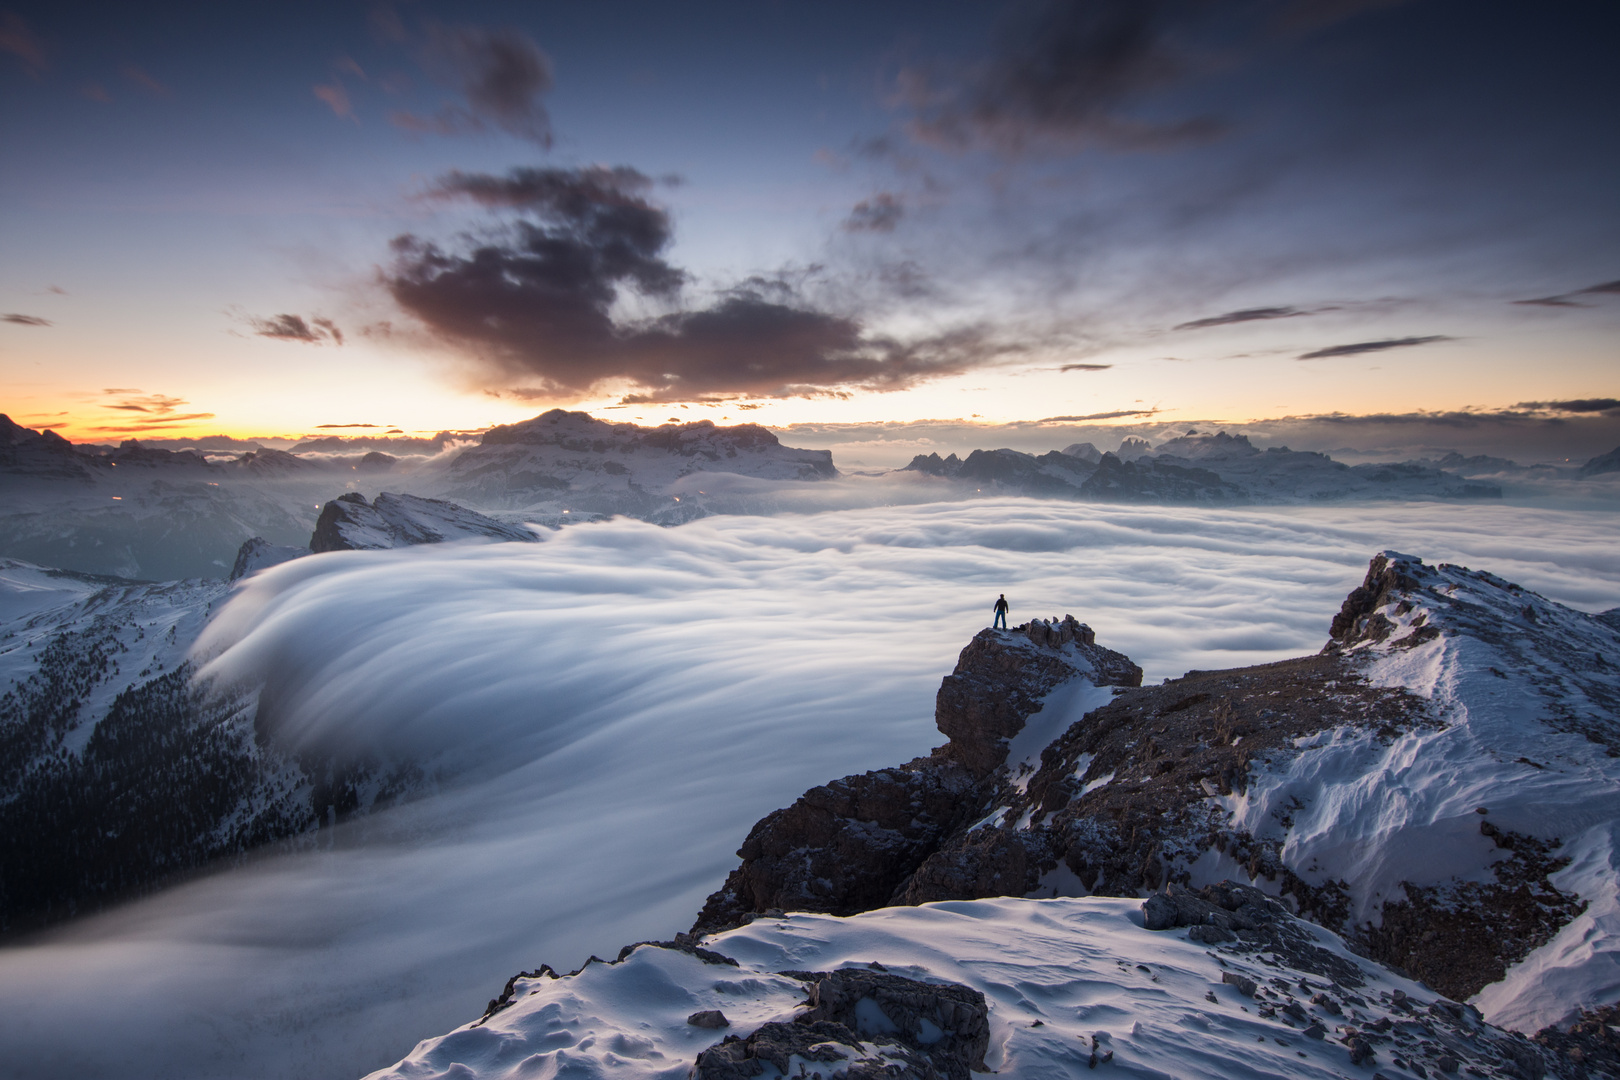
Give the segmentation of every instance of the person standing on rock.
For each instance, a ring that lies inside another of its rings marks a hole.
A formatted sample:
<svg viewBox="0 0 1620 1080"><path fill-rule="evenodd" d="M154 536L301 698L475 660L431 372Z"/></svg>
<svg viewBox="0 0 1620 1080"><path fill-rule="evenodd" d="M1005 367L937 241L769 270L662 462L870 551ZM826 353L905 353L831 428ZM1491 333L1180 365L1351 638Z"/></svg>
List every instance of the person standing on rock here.
<svg viewBox="0 0 1620 1080"><path fill-rule="evenodd" d="M1007 615L1009 607L1004 594L1000 594L994 606L994 617L993 628L1007 629Z"/></svg>

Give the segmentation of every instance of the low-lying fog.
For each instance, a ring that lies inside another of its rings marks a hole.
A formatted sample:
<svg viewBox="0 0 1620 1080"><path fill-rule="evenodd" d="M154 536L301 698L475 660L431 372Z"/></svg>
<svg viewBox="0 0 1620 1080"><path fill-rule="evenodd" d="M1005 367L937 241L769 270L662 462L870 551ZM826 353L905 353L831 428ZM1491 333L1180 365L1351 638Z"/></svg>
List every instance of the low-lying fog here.
<svg viewBox="0 0 1620 1080"><path fill-rule="evenodd" d="M8 1071L30 1076L352 1078L395 1061L417 1040L475 1018L511 973L547 962L564 971L629 942L682 931L734 863L734 851L756 819L830 777L904 761L941 741L931 722L936 686L1004 590L1015 620L1072 613L1146 668L1148 680L1316 651L1345 593L1361 580L1368 557L1385 546L1487 569L1587 611L1620 605L1618 515L1434 504L1295 510L1128 509L1011 499L765 518L711 518L671 530L627 520L569 528L535 545L449 547L323 556L287 564L250 581L218 618L205 644L221 675L268 678L278 687L272 721L288 744L436 755L456 774L435 797L323 836L323 849L210 876L0 953L0 1039Z"/></svg>

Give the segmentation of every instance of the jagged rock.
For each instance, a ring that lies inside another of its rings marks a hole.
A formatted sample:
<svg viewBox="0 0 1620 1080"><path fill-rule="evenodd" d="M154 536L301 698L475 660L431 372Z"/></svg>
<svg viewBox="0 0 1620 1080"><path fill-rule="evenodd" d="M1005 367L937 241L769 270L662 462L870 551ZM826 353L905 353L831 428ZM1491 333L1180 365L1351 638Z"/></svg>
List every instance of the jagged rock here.
<svg viewBox="0 0 1620 1080"><path fill-rule="evenodd" d="M720 1010L702 1010L691 1014L687 1019L687 1023L692 1026L708 1029L718 1029L730 1026L730 1022Z"/></svg>

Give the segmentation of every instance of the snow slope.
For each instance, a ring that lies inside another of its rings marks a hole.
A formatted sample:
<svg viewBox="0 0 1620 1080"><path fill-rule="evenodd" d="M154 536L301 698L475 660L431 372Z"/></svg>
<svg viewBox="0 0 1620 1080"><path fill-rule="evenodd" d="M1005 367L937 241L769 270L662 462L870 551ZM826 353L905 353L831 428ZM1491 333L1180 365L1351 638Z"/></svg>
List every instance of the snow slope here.
<svg viewBox="0 0 1620 1080"><path fill-rule="evenodd" d="M1302 968L1289 955L1217 951L1179 931L1144 930L1141 900L1095 898L1037 900L1005 898L882 909L849 918L800 913L769 919L699 941L701 947L737 961L737 968L669 948L642 945L616 964L594 963L563 979L544 973L514 980L511 1007L420 1045L404 1060L367 1080L502 1080L529 1076L685 1080L698 1054L728 1035L745 1036L765 1023L790 1021L804 1009L806 983L776 972L881 971L927 983L953 982L983 993L989 1010L988 1071L1023 1078L1065 1078L1096 1068L1103 1075L1221 1080L1287 1077L1420 1076L1401 1055L1488 1065L1512 1054L1539 1061L1529 1044L1480 1026L1466 1012L1418 985L1353 954L1331 933L1296 923L1307 947L1323 950ZM895 1024L868 998L859 1033L878 1040ZM791 1076L831 1078L843 1063L800 1058L790 1062ZM698 1028L687 1017L716 1009L731 1023L729 1031ZM1351 1062L1353 1033L1370 1035L1373 1059ZM766 1066L762 1078L783 1075Z"/></svg>
<svg viewBox="0 0 1620 1080"><path fill-rule="evenodd" d="M1285 817L1291 818L1282 856L1308 880L1338 879L1348 883L1355 922L1378 921L1382 902L1399 897L1403 882L1422 885L1491 880L1509 852L1481 827L1548 841L1570 865L1552 881L1588 904L1587 911L1475 999L1491 1020L1524 1031L1566 1021L1580 1009L1620 998L1620 905L1616 904L1620 789L1620 633L1602 619L1565 607L1489 573L1452 565L1426 566L1409 556L1386 552L1390 571L1407 579L1349 629L1353 642L1346 650L1375 685L1400 687L1427 699L1438 725L1420 727L1388 742L1371 729L1343 729L1313 737L1291 760L1259 773L1246 794L1226 799L1236 827L1276 836Z"/></svg>

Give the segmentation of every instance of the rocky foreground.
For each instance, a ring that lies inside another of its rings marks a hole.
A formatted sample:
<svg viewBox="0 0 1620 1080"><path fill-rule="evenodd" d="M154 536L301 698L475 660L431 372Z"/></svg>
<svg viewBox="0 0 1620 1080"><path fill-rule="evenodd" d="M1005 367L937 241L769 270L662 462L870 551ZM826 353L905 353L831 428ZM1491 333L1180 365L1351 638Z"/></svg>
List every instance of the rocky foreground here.
<svg viewBox="0 0 1620 1080"><path fill-rule="evenodd" d="M971 1071L1067 1076L1080 1066L1173 1076L1620 1076L1613 1019L1620 996L1620 878L1613 839L1620 816L1620 639L1612 612L1595 617L1560 606L1492 575L1384 552L1335 617L1320 655L1140 686L1141 671L1071 617L977 634L939 690L935 719L949 741L925 758L823 785L757 823L738 852L742 862L707 903L690 932L561 977L547 968L515 977L478 1022L419 1048L384 1077L560 1075L964 1077Z"/></svg>

